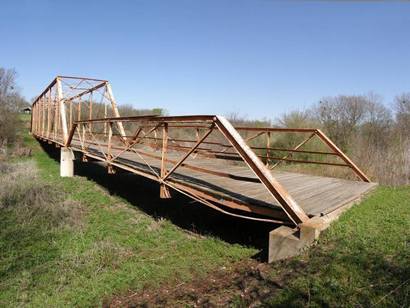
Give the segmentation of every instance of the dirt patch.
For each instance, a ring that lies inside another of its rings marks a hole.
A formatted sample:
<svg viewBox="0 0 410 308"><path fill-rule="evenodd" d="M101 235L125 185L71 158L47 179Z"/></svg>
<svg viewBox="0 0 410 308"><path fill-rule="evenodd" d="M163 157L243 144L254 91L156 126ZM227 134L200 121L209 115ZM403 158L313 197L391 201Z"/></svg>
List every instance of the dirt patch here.
<svg viewBox="0 0 410 308"><path fill-rule="evenodd" d="M191 282L172 285L164 285L155 289L151 288L147 288L139 292L132 293L122 296L117 296L110 300L105 301L104 307L145 307L168 306L216 307L237 305L242 306L252 307L260 305L267 299L275 295L276 291L283 288L287 281L293 276L292 273L272 275L272 266L265 263L260 263L254 260L246 260L235 264L230 267L222 267L211 273L207 277L200 279L195 279Z"/></svg>

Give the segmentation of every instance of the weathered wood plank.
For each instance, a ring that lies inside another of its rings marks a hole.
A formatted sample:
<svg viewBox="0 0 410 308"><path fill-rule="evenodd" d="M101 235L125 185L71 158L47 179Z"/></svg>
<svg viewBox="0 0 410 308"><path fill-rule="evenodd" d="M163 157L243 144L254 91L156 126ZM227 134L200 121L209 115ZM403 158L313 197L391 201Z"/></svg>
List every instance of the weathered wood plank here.
<svg viewBox="0 0 410 308"><path fill-rule="evenodd" d="M247 167L238 163L234 164L221 160L189 157L185 163L198 167L216 171L221 171L235 175L238 179L226 178L180 166L170 178L202 190L228 200L235 200L278 208L278 203L261 183L249 181L238 180L242 177L257 179L251 170ZM272 171L274 176L288 191L308 215L318 215L328 212L356 199L374 187L375 183L369 183L295 173L290 172ZM161 160L150 157L142 157L132 152L124 152L120 157L134 162L138 168L145 168L145 171L152 172L146 163L159 173L161 169ZM184 155L180 153L168 152L167 158L177 161ZM154 149L141 145L138 149L154 154L159 152ZM163 161L162 168L171 169L174 164ZM97 151L98 147L90 147Z"/></svg>

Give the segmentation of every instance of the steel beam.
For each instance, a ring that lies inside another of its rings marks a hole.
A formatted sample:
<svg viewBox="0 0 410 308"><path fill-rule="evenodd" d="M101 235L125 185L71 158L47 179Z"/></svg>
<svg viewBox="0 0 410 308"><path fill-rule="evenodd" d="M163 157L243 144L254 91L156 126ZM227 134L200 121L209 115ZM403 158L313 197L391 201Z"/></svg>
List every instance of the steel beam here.
<svg viewBox="0 0 410 308"><path fill-rule="evenodd" d="M271 194L280 204L291 220L297 225L308 220L308 217L304 211L289 194L279 183L273 176L269 170L249 147L228 120L221 116L216 116L215 119L216 125L224 136L226 137L250 168L261 181Z"/></svg>

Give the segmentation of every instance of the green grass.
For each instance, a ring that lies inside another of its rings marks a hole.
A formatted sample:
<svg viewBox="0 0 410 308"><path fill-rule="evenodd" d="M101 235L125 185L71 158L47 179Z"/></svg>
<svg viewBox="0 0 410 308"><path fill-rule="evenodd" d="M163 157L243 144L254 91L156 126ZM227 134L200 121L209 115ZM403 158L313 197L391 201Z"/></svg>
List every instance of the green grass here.
<svg viewBox="0 0 410 308"><path fill-rule="evenodd" d="M331 306L366 307L372 306L395 307L408 307L410 303L410 187L391 188L380 187L368 198L359 205L354 207L346 213L326 231L322 234L318 244L304 255L289 261L274 265L272 276L282 276L286 273L296 273L287 283L285 288L276 293L266 304L277 306Z"/></svg>
<svg viewBox="0 0 410 308"><path fill-rule="evenodd" d="M26 137L24 142L34 148L34 158L39 170L39 181L45 185L51 185L50 193L65 193L64 198L81 205L82 213L78 219L82 220L82 227L74 227L68 228L45 223L43 218L28 220L23 223L19 220L18 211L9 208L0 210L0 306L16 306L23 305L36 307L43 306L90 306L101 305L102 301L116 293L123 293L129 290L137 291L145 287L153 287L174 281L188 281L194 277L204 276L213 269L250 256L256 253L255 249L229 244L216 238L197 236L188 233L166 220L157 220L145 214L118 197L110 195L102 190L97 184L82 177L59 178L59 164L41 150L34 140Z"/></svg>
<svg viewBox="0 0 410 308"><path fill-rule="evenodd" d="M42 214L22 215L17 208L0 209L0 306L99 306L105 298L109 299L114 294L125 294L128 290L135 292L144 288L156 288L163 284L176 284L197 277L204 277L218 267L248 258L256 253L256 249L230 244L213 237L192 235L167 220L157 220L134 207L122 198L110 195L95 183L83 177L59 178L58 163L48 156L31 137L24 135L24 143L34 148L34 160L40 173L35 181L37 186L46 187L50 193L64 193L56 202L70 201L73 210L65 212L66 207L59 207L62 212L58 215ZM322 234L317 244L299 257L273 264L269 268L269 275L274 281L279 281L283 288L273 288L271 297L261 304L268 306L297 307L306 306L409 307L410 298L410 187L389 188L380 187L359 205L352 208ZM55 220L62 213L73 216L77 221L70 224L62 224ZM238 296L232 304L239 306L244 304Z"/></svg>

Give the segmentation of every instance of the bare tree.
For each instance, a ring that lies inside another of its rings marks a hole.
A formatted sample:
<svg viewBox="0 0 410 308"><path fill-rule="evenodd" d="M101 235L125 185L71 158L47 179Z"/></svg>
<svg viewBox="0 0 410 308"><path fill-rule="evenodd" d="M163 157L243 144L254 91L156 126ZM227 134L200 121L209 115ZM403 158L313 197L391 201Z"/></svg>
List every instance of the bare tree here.
<svg viewBox="0 0 410 308"><path fill-rule="evenodd" d="M365 112L363 120L361 124L360 132L361 136L367 140L367 142L379 147L386 147L390 141L393 124L393 120L391 111L387 107L383 105L381 97L372 93L366 97L367 101L365 108Z"/></svg>
<svg viewBox="0 0 410 308"><path fill-rule="evenodd" d="M4 100L7 97L16 94L16 84L15 86L16 73L14 69L9 69L1 68L0 66L0 100Z"/></svg>
<svg viewBox="0 0 410 308"><path fill-rule="evenodd" d="M400 134L403 134L410 138L410 93L403 93L395 98L394 107L396 115L396 119L397 127L399 131Z"/></svg>
<svg viewBox="0 0 410 308"><path fill-rule="evenodd" d="M19 109L22 105L26 104L24 100L20 95L16 86L15 80L16 78L16 73L14 69L8 69L0 68L0 148L5 149L7 145L15 140L18 119L17 117L17 113Z"/></svg>
<svg viewBox="0 0 410 308"><path fill-rule="evenodd" d="M333 140L340 146L345 149L347 146L351 137L357 130L359 125L365 116L367 101L366 97L362 96L348 96L341 95L334 97L328 97L319 102L313 109L313 113L321 125Z"/></svg>

